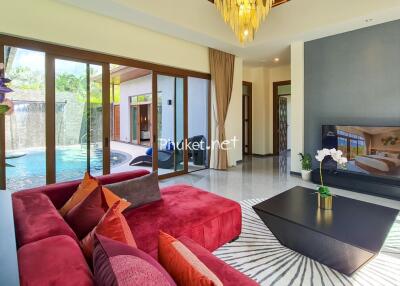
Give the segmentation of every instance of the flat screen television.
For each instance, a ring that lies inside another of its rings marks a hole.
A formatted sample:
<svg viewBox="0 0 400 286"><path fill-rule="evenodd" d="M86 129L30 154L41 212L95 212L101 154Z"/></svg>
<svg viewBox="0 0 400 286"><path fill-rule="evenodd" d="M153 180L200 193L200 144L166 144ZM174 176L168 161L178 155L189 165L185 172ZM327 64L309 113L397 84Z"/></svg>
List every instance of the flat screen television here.
<svg viewBox="0 0 400 286"><path fill-rule="evenodd" d="M380 127L331 125L322 125L322 146L329 149L334 148L342 151L343 155L347 157L348 161L347 165L344 170L368 175L392 177L400 180L400 127ZM325 163L323 168L330 169L338 167L333 160L327 160L326 165Z"/></svg>

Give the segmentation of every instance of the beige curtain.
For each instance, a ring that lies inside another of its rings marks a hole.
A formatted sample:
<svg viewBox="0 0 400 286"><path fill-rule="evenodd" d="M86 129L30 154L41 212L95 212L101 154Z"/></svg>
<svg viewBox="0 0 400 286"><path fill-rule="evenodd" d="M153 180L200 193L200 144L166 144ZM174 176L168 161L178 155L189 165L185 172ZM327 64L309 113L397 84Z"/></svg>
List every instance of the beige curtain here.
<svg viewBox="0 0 400 286"><path fill-rule="evenodd" d="M210 68L212 84L215 94L215 98L212 102L215 115L215 139L221 143L226 139L225 132L225 122L230 101L232 93L234 70L235 56L221 51L216 50L209 48L209 54ZM213 152L212 157L215 159L210 162L213 169L226 170L228 167L228 160L227 151L220 148L214 144L211 152Z"/></svg>

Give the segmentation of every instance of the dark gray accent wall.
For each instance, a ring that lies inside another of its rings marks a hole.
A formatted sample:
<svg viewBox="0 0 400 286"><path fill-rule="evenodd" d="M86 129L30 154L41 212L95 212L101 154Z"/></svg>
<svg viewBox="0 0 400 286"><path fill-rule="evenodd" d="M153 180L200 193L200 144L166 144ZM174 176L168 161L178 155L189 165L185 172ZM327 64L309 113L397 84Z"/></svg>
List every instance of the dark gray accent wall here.
<svg viewBox="0 0 400 286"><path fill-rule="evenodd" d="M305 151L314 154L321 146L321 124L344 125L400 126L400 21L391 22L374 26L305 43L305 100L304 104L305 120Z"/></svg>

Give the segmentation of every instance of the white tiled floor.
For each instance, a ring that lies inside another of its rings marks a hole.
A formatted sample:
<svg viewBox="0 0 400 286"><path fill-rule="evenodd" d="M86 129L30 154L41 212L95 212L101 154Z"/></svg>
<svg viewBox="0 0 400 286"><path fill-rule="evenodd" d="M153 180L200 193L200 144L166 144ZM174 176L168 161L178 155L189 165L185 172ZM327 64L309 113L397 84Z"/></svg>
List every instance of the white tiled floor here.
<svg viewBox="0 0 400 286"><path fill-rule="evenodd" d="M205 170L194 172L186 175L164 180L160 182L161 186L166 186L174 184L189 184L220 195L238 201L254 198L268 198L297 185L314 188L314 184L302 181L299 177L290 175L288 171L289 167L284 166L284 159L277 157L258 158L252 157L246 157L244 162L236 167L231 168L227 171ZM396 201L384 198L359 193L333 188L330 190L336 194L368 202L382 205L398 209L400 209L400 201Z"/></svg>

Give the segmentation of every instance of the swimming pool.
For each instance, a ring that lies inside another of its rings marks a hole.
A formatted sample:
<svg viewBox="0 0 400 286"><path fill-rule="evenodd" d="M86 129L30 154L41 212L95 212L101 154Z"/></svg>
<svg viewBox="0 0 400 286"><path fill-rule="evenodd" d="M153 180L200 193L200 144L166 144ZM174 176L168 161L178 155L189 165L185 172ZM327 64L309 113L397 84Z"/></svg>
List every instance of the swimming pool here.
<svg viewBox="0 0 400 286"><path fill-rule="evenodd" d="M7 156L20 155L24 155L20 157L6 160L8 167L6 166L7 190L16 191L23 189L45 185L46 183L46 155L44 149L35 149L22 153L13 153L7 154ZM62 182L74 180L82 178L87 166L87 156L86 149L75 145L56 149L56 182ZM92 175L101 175L103 170L103 162L102 149L94 149L90 155L90 171ZM121 151L111 150L110 157L111 167L115 167L125 163L131 158L131 155Z"/></svg>

